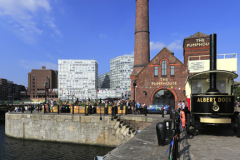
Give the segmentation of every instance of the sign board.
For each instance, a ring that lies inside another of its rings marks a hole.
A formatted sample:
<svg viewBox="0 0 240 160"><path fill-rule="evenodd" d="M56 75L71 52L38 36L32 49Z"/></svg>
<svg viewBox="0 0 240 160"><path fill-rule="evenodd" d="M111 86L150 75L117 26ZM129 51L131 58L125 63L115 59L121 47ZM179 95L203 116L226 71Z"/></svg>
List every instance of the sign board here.
<svg viewBox="0 0 240 160"><path fill-rule="evenodd" d="M189 61L189 66L188 67L190 68L188 68L191 73L194 72L199 72L204 71L204 61Z"/></svg>

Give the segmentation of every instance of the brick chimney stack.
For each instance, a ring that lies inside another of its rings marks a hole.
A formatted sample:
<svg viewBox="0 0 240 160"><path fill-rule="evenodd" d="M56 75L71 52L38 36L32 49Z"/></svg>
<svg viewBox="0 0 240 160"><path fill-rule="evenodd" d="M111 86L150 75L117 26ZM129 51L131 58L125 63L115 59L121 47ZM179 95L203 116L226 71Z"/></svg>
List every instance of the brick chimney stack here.
<svg viewBox="0 0 240 160"><path fill-rule="evenodd" d="M134 55L134 64L133 71L131 76L137 75L150 61L150 53L149 36L150 32L149 31L149 5L148 7L149 0L136 0L136 10L135 29L135 36Z"/></svg>

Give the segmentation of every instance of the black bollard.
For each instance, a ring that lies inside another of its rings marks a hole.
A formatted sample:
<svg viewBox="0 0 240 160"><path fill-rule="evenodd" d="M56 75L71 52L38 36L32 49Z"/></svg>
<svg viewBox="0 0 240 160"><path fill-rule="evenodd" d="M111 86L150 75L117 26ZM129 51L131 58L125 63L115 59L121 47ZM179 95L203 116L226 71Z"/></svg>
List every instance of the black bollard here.
<svg viewBox="0 0 240 160"><path fill-rule="evenodd" d="M159 122L158 124L157 122L156 129L158 141L158 145L161 146L161 145L164 146L165 145L166 133L166 127L164 122Z"/></svg>
<svg viewBox="0 0 240 160"><path fill-rule="evenodd" d="M176 128L177 130L176 131L178 135L179 140L180 138L180 118L178 117L176 121L177 123L176 124Z"/></svg>
<svg viewBox="0 0 240 160"><path fill-rule="evenodd" d="M72 106L72 114L74 114L74 106Z"/></svg>
<svg viewBox="0 0 240 160"><path fill-rule="evenodd" d="M163 107L162 114L162 118L164 118L164 109Z"/></svg>
<svg viewBox="0 0 240 160"><path fill-rule="evenodd" d="M44 104L44 115L46 112L46 106Z"/></svg>
<svg viewBox="0 0 240 160"><path fill-rule="evenodd" d="M85 106L85 115L88 115L88 106Z"/></svg>
<svg viewBox="0 0 240 160"><path fill-rule="evenodd" d="M172 118L170 118L174 121L176 117L176 115L175 111L173 111L171 112Z"/></svg>
<svg viewBox="0 0 240 160"><path fill-rule="evenodd" d="M112 105L112 116L111 120L113 121L114 113L114 107Z"/></svg>
<svg viewBox="0 0 240 160"><path fill-rule="evenodd" d="M22 106L22 113L24 113L24 106Z"/></svg>
<svg viewBox="0 0 240 160"><path fill-rule="evenodd" d="M31 115L32 113L33 107L31 105Z"/></svg>
<svg viewBox="0 0 240 160"><path fill-rule="evenodd" d="M118 110L116 105L115 108L115 115L118 114Z"/></svg>
<svg viewBox="0 0 240 160"><path fill-rule="evenodd" d="M172 137L171 135L172 123L171 119L167 119L169 120L164 120L164 121L166 128L166 144L170 144Z"/></svg>
<svg viewBox="0 0 240 160"><path fill-rule="evenodd" d="M90 116L90 104L88 107L88 113Z"/></svg>
<svg viewBox="0 0 240 160"><path fill-rule="evenodd" d="M104 105L104 116L106 113L106 107Z"/></svg>
<svg viewBox="0 0 240 160"><path fill-rule="evenodd" d="M145 116L147 116L147 106L145 106Z"/></svg>
<svg viewBox="0 0 240 160"><path fill-rule="evenodd" d="M101 113L101 109L102 107L100 105L100 120L102 120Z"/></svg>
<svg viewBox="0 0 240 160"><path fill-rule="evenodd" d="M172 137L176 135L176 130L173 128L171 132Z"/></svg>
<svg viewBox="0 0 240 160"><path fill-rule="evenodd" d="M59 113L59 104L58 106L58 115Z"/></svg>
<svg viewBox="0 0 240 160"><path fill-rule="evenodd" d="M128 108L129 107L125 106L125 115L127 115Z"/></svg>
<svg viewBox="0 0 240 160"><path fill-rule="evenodd" d="M89 110L89 114L93 114L92 111L92 105L90 103Z"/></svg>

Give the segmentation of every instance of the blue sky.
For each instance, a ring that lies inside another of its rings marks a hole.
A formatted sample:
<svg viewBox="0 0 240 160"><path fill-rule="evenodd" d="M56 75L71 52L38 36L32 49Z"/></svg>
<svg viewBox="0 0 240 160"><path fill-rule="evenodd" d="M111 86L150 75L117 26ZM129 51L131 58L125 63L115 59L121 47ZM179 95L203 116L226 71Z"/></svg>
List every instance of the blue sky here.
<svg viewBox="0 0 240 160"><path fill-rule="evenodd" d="M0 78L5 78L12 81L17 84L21 84L27 86L28 74L33 69L40 69L42 65L49 69L57 69L57 59L96 59L99 66L99 74L108 72L110 69L110 59L123 55L133 54L134 48L135 14L136 5L135 0L0 0L0 61ZM236 0L203 0L199 1L185 0L149 0L150 34L150 53L151 59L165 46L174 52L176 57L181 60L183 59L183 39L192 35L199 31L208 35L213 33L217 33L217 54L230 53L240 53L240 23L239 19L240 13L240 1Z"/></svg>

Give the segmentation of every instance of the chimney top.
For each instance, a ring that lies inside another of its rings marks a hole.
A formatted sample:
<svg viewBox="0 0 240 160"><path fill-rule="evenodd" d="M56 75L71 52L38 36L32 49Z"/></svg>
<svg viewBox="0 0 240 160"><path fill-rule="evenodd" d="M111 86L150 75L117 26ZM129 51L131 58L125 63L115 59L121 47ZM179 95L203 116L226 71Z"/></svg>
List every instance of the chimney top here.
<svg viewBox="0 0 240 160"><path fill-rule="evenodd" d="M42 66L42 69L46 69L46 67L44 66Z"/></svg>

